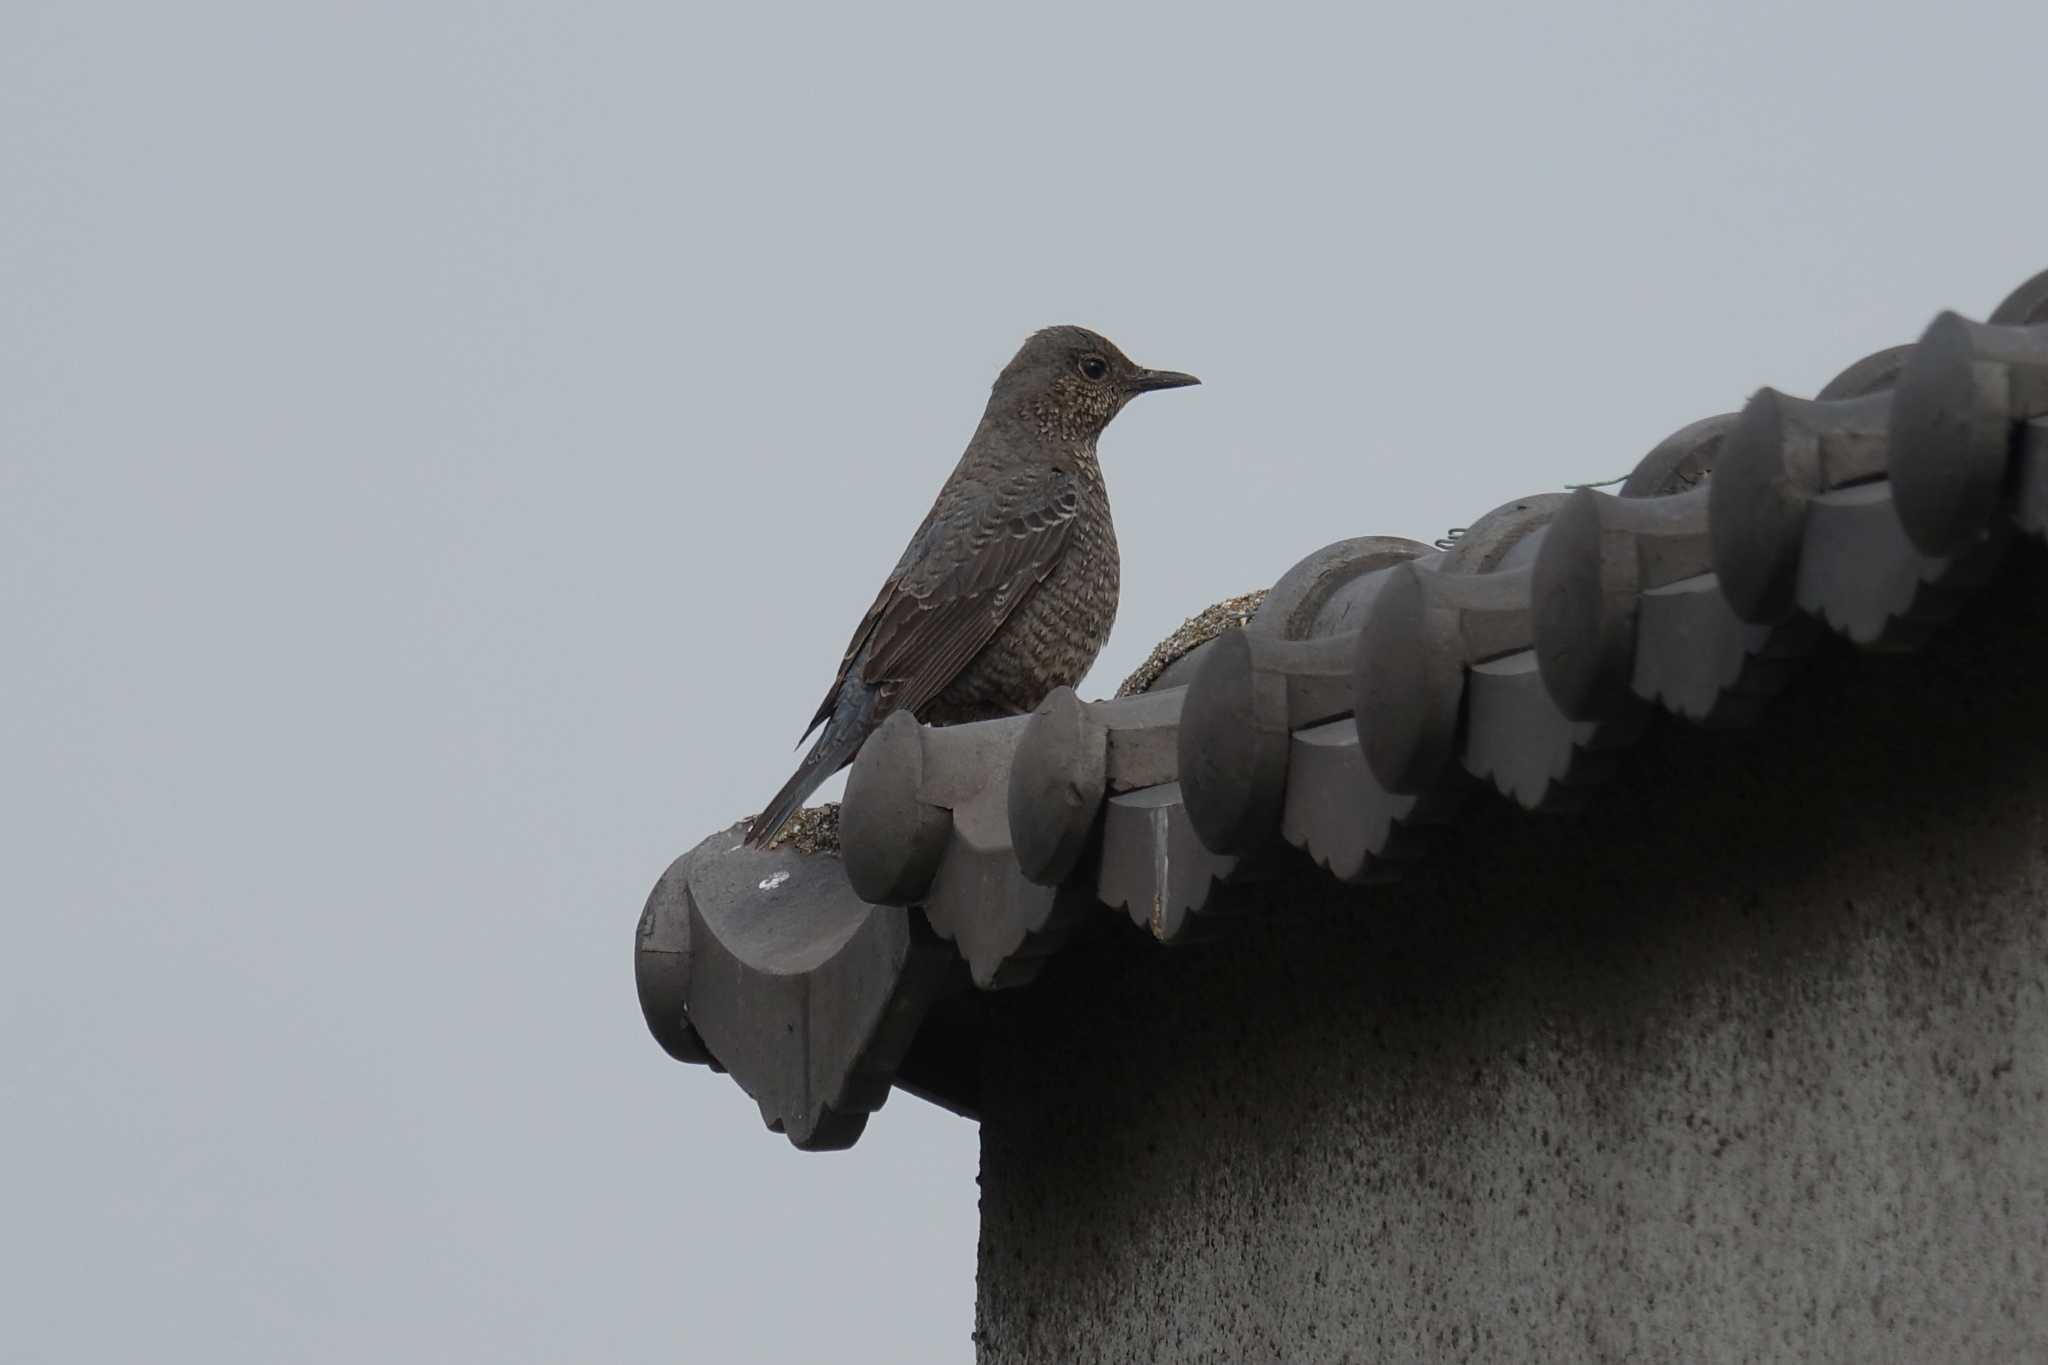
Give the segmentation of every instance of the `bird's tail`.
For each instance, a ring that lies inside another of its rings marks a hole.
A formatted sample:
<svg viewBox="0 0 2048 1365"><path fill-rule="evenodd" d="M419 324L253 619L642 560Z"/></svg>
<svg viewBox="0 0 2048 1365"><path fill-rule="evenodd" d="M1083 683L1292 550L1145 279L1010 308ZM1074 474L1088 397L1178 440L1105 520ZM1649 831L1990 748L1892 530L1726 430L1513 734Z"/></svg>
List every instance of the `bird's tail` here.
<svg viewBox="0 0 2048 1365"><path fill-rule="evenodd" d="M878 722L878 697L876 691L850 678L843 686L839 698L817 741L792 775L749 826L743 840L748 846L761 847L773 839L826 779L850 763Z"/></svg>

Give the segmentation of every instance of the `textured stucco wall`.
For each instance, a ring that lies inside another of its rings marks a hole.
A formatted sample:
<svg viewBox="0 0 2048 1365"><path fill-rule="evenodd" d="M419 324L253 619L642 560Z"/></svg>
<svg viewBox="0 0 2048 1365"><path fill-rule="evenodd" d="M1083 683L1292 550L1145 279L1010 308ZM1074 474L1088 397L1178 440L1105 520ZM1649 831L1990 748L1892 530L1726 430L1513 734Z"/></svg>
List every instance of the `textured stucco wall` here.
<svg viewBox="0 0 2048 1365"><path fill-rule="evenodd" d="M997 998L986 1065L978 1335L981 1361L2048 1360L2048 623L2038 562L2031 561L1916 657L1822 661L1756 730L1719 734L1661 726L1580 817L1537 818L1491 806L1432 867L1401 885L1332 896L1311 882L1214 943L1169 951L1131 943L1070 954L1032 988Z"/></svg>

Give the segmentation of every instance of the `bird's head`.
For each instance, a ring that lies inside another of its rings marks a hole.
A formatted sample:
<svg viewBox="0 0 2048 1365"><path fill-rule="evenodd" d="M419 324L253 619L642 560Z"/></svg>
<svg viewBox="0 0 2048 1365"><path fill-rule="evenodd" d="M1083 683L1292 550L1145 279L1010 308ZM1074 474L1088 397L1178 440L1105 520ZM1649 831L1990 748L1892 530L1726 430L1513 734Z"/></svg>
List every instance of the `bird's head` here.
<svg viewBox="0 0 2048 1365"><path fill-rule="evenodd" d="M990 410L1013 413L1030 423L1040 435L1072 440L1092 440L1133 397L1145 392L1198 384L1194 376L1173 371L1153 370L1138 366L1103 336L1076 325L1050 327L1033 334L999 375L992 390Z"/></svg>

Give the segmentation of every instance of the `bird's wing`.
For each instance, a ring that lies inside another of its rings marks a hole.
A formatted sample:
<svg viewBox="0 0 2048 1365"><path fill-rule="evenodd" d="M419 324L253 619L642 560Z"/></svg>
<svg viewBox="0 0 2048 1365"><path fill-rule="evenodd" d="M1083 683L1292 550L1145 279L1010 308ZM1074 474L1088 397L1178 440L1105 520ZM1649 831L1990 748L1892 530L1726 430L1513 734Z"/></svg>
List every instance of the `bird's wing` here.
<svg viewBox="0 0 2048 1365"><path fill-rule="evenodd" d="M799 744L832 716L859 651L872 634L877 623L897 593L901 565L899 570L886 579L875 601L867 611L850 640L832 686L798 742Z"/></svg>
<svg viewBox="0 0 2048 1365"><path fill-rule="evenodd" d="M900 558L883 583L877 596L850 639L832 685L798 743L830 719L835 710L857 656L874 631L876 625L898 592L900 582L913 565L919 561L939 516L939 506L936 502L907 545Z"/></svg>
<svg viewBox="0 0 2048 1365"><path fill-rule="evenodd" d="M842 682L857 662L861 681L890 690L895 706L915 711L944 691L1061 560L1070 527L1079 510L1079 494L1071 473L1044 467L991 479L982 495L962 498L934 513L896 573L891 576L851 642L840 676Z"/></svg>

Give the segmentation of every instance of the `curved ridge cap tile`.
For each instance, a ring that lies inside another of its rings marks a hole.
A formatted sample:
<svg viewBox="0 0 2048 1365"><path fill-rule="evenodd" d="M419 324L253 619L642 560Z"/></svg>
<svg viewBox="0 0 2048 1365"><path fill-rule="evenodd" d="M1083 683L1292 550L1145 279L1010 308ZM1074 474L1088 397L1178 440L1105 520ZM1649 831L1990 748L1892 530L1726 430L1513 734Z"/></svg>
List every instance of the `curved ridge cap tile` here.
<svg viewBox="0 0 2048 1365"><path fill-rule="evenodd" d="M1290 640L1303 640L1342 633L1357 626L1360 579L1397 561L1435 554L1431 546L1402 537L1362 536L1328 544L1297 562L1277 581L1245 629Z"/></svg>
<svg viewBox="0 0 2048 1365"><path fill-rule="evenodd" d="M1629 499L1663 497L1686 492L1704 481L1715 467L1722 442L1737 417L1732 412L1699 419L1677 430L1653 447L1624 480L1618 496Z"/></svg>
<svg viewBox="0 0 2048 1365"><path fill-rule="evenodd" d="M921 903L927 894L949 844L957 840L961 812L985 798L990 789L1006 791L1012 751L1032 717L1016 716L953 726L922 726L905 711L892 713L862 747L850 773L840 815L840 843L849 882L865 901L906 906Z"/></svg>
<svg viewBox="0 0 2048 1365"><path fill-rule="evenodd" d="M1439 577L1439 566L1406 565L1393 571L1359 634L1354 671L1354 719L1362 755L1378 785L1399 795L1420 795L1446 782L1456 747L1459 716L1462 709L1466 647L1458 611L1440 604L1432 585Z"/></svg>
<svg viewBox="0 0 2048 1365"><path fill-rule="evenodd" d="M1102 859L1098 868L1095 895L1103 906L1125 910L1132 922L1168 945L1201 936L1203 914L1233 911L1242 907L1212 904L1217 888L1240 869L1240 859L1212 852L1200 840L1186 814L1180 784L1170 783L1113 795L1106 808Z"/></svg>
<svg viewBox="0 0 2048 1365"><path fill-rule="evenodd" d="M1703 486L1665 497L1616 498L1589 488L1579 490L1552 524L1531 574L1534 650L1544 686L1563 716L1579 722L1620 716L1640 699L1634 689L1640 600L1649 592L1707 572L1710 562L1707 529L1707 488Z"/></svg>
<svg viewBox="0 0 2048 1365"><path fill-rule="evenodd" d="M1083 702L1068 688L1056 689L1034 713L1018 743L1010 770L1008 804L1012 848L1023 876L1038 885L1055 886L1075 876L1099 827L1102 804L1113 793L1175 781L1178 777L1178 739L1186 688L1147 692L1100 702Z"/></svg>
<svg viewBox="0 0 2048 1365"><path fill-rule="evenodd" d="M2016 288L1989 315L1988 321L1994 324L2012 326L2023 326L2048 322L2048 269L2044 269Z"/></svg>
<svg viewBox="0 0 2048 1365"><path fill-rule="evenodd" d="M841 805L840 842L847 878L860 898L874 903L907 906L919 901L928 889L951 832L951 812L926 785L924 730L908 712L893 712L864 743L853 763Z"/></svg>
<svg viewBox="0 0 2048 1365"><path fill-rule="evenodd" d="M1572 566L1569 558L1594 554L1583 525L1553 530L1559 560L1546 571L1579 581L1537 589L1547 611L1581 619L1538 619L1539 660L1562 710L1579 720L1598 716L1618 698L1616 669L1624 669L1627 693L1691 721L1716 726L1748 723L1781 690L1819 637L1811 621L1796 615L1767 625L1740 618L1716 569L1716 535L1739 521L1733 514L1715 512L1749 476L1757 452L1743 447L1742 422L1757 420L1749 408L1683 427L1658 448L1697 442L1692 460L1666 461L1673 478L1635 511L1600 503L1598 554L1623 556L1618 574L1635 578L1636 594L1625 625L1619 621L1615 564L1600 565L1599 618L1584 620L1593 603L1581 598L1558 604L1556 591L1581 592L1594 575L1583 560ZM1836 375L1823 396L1847 399L1885 390L1907 348L1897 347L1865 357ZM1610 519L1627 543L1621 547L1607 542ZM1608 669L1599 680L1571 676L1575 670ZM1696 466L1704 466L1689 490L1680 486ZM1659 451L1653 451L1638 472L1655 467ZM1591 657L1556 658L1575 649Z"/></svg>
<svg viewBox="0 0 2048 1365"><path fill-rule="evenodd" d="M1362 630L1354 670L1355 715L1362 752L1377 782L1390 793L1421 796L1455 784L1459 767L1533 809L1557 804L1561 787L1591 776L1581 753L1600 746L1600 735L1565 718L1544 690L1534 661L1533 564L1540 556L1551 520L1573 495L1552 493L1518 499L1482 517L1437 564L1405 566L1390 576Z"/></svg>
<svg viewBox="0 0 2048 1365"><path fill-rule="evenodd" d="M1827 401L1857 398L1888 391L1895 387L1898 376L1913 348L1911 342L1887 348L1866 356L1844 369L1816 394L1816 400Z"/></svg>
<svg viewBox="0 0 2048 1365"><path fill-rule="evenodd" d="M1178 739L1185 688L1212 653L1219 637L1241 633L1274 597L1269 589L1223 601L1187 620L1107 702L1082 702L1070 687L1055 689L1031 716L1012 756L1007 801L1011 845L1021 874L1033 884L1052 888L1073 879L1093 847L1103 801L1112 793L1179 780ZM1314 573L1295 572L1283 587L1282 602L1298 606L1305 596L1327 597L1356 569L1339 545L1312 556Z"/></svg>
<svg viewBox="0 0 2048 1365"><path fill-rule="evenodd" d="M1640 597L1650 591L1708 572L1711 560L1707 529L1707 479L1736 415L1725 414L1693 423L1659 443L1639 464L1618 498L1588 487L1574 491L1550 524L1531 573L1534 647L1543 683L1561 712L1575 722L1622 717L1640 697L1634 688Z"/></svg>
<svg viewBox="0 0 2048 1365"><path fill-rule="evenodd" d="M1488 783L1529 810L1565 809L1578 804L1578 789L1605 779L1613 767L1605 751L1635 736L1647 710L1625 694L1612 716L1577 722L1562 712L1544 684L1535 653L1535 565L1541 561L1557 515L1580 494L1551 493L1518 499L1483 518L1437 564L1409 566L1385 587L1361 636L1354 677L1359 742L1373 776L1389 793L1419 795L1448 791L1466 775ZM1678 479L1679 463L1673 460L1657 477L1662 481ZM1687 438L1702 442L1714 433L1710 425Z"/></svg>
<svg viewBox="0 0 2048 1365"><path fill-rule="evenodd" d="M1531 536L1543 530L1569 497L1569 493L1552 491L1517 498L1493 508L1472 525L1459 531L1450 549L1431 568L1446 574L1481 575L1506 566L1511 555Z"/></svg>
<svg viewBox="0 0 2048 1365"><path fill-rule="evenodd" d="M643 983L654 981L665 1022L670 1004L679 1003L707 1062L728 1072L756 1102L767 1125L806 1151L846 1147L860 1135L868 1116L885 1101L895 1072L931 1002L943 993L955 968L952 954L914 934L907 910L863 904L846 883L837 857L743 847L737 825L710 837L671 866L650 901L653 931L644 931L637 963Z"/></svg>
<svg viewBox="0 0 2048 1365"><path fill-rule="evenodd" d="M841 844L851 888L864 899L900 906L919 906L936 935L954 945L984 989L1021 984L1036 975L1046 957L1070 933L1079 917L1072 898L1028 879L1013 850L1010 812L1011 770L1017 746L1038 717L1022 715L951 726L923 726L898 711L868 740L854 766L841 807Z"/></svg>
<svg viewBox="0 0 2048 1365"><path fill-rule="evenodd" d="M1178 736L1178 783L1183 794L1179 799L1205 847L1229 856L1256 845L1276 827L1286 779L1289 724L1288 677L1273 665L1279 639L1238 630L1218 638L1188 686Z"/></svg>
<svg viewBox="0 0 2048 1365"><path fill-rule="evenodd" d="M1743 621L1771 625L1788 618L1797 607L1797 591L1813 507L1828 491L1883 477L1887 468L1891 398L1883 389L1857 397L1807 401L1765 387L1750 399L1723 445L1721 465L1709 486L1709 524L1713 568L1732 609Z"/></svg>
<svg viewBox="0 0 2048 1365"><path fill-rule="evenodd" d="M1728 604L1744 622L1774 627L1803 611L1861 647L1910 647L1955 609L1960 589L1976 584L1988 566L1974 555L1964 564L1924 554L1907 541L1894 509L1893 432L1900 393L1886 386L1894 378L1905 384L1923 347L1881 352L1852 366L1823 391L1850 395L1806 401L1766 388L1753 396L1724 445L1721 467L1710 486L1710 533L1715 573Z"/></svg>
<svg viewBox="0 0 2048 1365"><path fill-rule="evenodd" d="M1894 394L1892 480L1896 511L1908 537L1921 552L1934 556L1957 555L1989 535L2011 484L2012 467L2022 448L2022 427L2048 416L2048 323L2012 325L1973 322L1947 311L1931 322L1901 372Z"/></svg>
<svg viewBox="0 0 2048 1365"><path fill-rule="evenodd" d="M1009 771L1007 804L1012 846L1022 875L1036 884L1051 886L1064 881L1077 866L1096 825L1107 787L1108 731L1071 687L1056 688L1033 713L1018 743Z"/></svg>
<svg viewBox="0 0 2048 1365"><path fill-rule="evenodd" d="M1190 680L1180 716L1176 772L1187 817L1207 849L1234 857L1255 852L1280 837L1293 731L1347 714L1352 707L1351 674L1356 647L1354 621L1362 620L1393 569L1429 553L1428 546L1398 538L1368 536L1324 548L1285 574L1267 601L1276 615L1256 617L1250 627L1218 636Z"/></svg>

